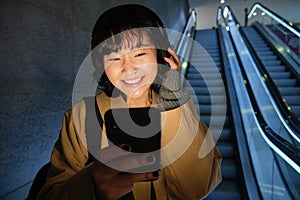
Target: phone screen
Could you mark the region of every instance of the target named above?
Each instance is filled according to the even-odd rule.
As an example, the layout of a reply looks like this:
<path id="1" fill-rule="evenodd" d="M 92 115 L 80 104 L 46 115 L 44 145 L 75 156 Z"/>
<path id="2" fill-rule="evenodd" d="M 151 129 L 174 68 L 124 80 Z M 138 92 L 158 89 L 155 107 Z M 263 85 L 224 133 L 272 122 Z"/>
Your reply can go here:
<path id="1" fill-rule="evenodd" d="M 131 152 L 136 153 L 141 153 L 152 154 L 156 159 L 156 163 L 150 166 L 142 168 L 138 170 L 139 172 L 146 171 L 151 171 L 159 169 L 161 164 L 160 165 L 161 131 L 161 110 L 151 107 L 145 108 L 125 108 L 111 109 L 106 112 L 104 116 L 107 137 L 110 141 L 116 145 L 123 144 L 128 144 L 131 148 Z"/>

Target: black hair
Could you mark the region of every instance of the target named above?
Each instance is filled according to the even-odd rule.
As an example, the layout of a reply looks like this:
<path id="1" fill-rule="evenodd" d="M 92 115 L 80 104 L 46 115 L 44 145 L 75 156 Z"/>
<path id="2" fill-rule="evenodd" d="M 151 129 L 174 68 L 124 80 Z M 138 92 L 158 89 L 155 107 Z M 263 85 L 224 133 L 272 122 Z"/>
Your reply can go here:
<path id="1" fill-rule="evenodd" d="M 157 50 L 157 60 L 158 64 L 165 64 L 164 57 L 168 55 L 166 49 L 170 46 L 167 33 L 161 20 L 154 12 L 145 6 L 133 4 L 125 4 L 110 9 L 104 12 L 98 19 L 94 27 L 92 34 L 92 39 L 91 43 L 92 49 L 92 62 L 95 69 L 94 78 L 97 80 L 100 87 L 108 96 L 112 96 L 113 90 L 115 96 L 114 86 L 107 77 L 103 67 L 103 56 L 113 52 L 118 52 L 123 46 L 130 48 L 140 47 L 142 45 L 143 37 L 147 37 Z M 157 94 L 160 87 L 161 78 L 167 69 L 159 67 L 158 70 L 158 74 L 154 82 L 151 87 Z M 133 45 L 132 39 L 137 39 L 138 42 Z"/>

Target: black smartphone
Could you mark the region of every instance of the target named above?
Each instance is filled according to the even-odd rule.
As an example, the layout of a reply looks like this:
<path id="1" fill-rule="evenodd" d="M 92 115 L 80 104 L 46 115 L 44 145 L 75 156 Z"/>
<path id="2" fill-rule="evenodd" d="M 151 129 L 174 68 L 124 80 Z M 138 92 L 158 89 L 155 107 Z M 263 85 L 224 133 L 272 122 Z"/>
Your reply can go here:
<path id="1" fill-rule="evenodd" d="M 161 143 L 161 110 L 151 107 L 147 107 L 145 108 L 125 108 L 111 109 L 106 112 L 104 116 L 104 121 L 106 129 L 107 138 L 115 145 L 126 144 L 130 146 L 132 153 L 138 153 L 142 154 L 151 155 L 155 157 L 155 163 L 145 167 L 141 167 L 137 169 L 131 170 L 134 172 L 142 172 L 155 171 L 161 168 L 161 157 L 160 153 Z M 130 153 L 129 156 L 133 156 Z"/>

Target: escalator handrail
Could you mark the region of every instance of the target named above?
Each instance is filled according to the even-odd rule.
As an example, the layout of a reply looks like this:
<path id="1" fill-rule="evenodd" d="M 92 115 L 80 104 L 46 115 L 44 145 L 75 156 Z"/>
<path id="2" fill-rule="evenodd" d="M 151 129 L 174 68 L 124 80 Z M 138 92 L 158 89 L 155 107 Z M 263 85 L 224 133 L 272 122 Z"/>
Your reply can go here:
<path id="1" fill-rule="evenodd" d="M 254 12 L 257 8 L 261 10 L 267 14 L 276 21 L 298 37 L 300 37 L 300 29 L 296 26 L 292 24 L 287 20 L 276 13 L 274 12 L 270 9 L 260 3 L 255 3 L 250 10 L 247 16 L 248 21 L 252 16 Z"/>
<path id="2" fill-rule="evenodd" d="M 291 112 L 286 103 L 283 99 L 277 87 L 271 77 L 268 71 L 262 62 L 258 57 L 258 56 L 257 52 L 253 49 L 253 47 L 243 31 L 241 31 L 241 34 L 248 48 L 251 53 L 251 55 L 254 55 L 253 58 L 259 69 L 261 73 L 264 77 L 265 82 L 267 85 L 275 101 L 273 104 L 273 106 L 278 112 L 279 117 L 286 128 L 287 130 L 298 143 L 300 142 L 299 136 L 300 134 L 300 126 L 299 121 L 292 111 Z"/>
<path id="3" fill-rule="evenodd" d="M 184 43 L 184 39 L 183 36 L 186 36 L 188 33 L 189 27 L 192 22 L 194 27 L 195 27 L 197 22 L 197 16 L 196 18 L 197 13 L 196 13 L 195 9 L 192 9 L 189 14 L 189 16 L 183 29 L 181 37 L 178 42 L 175 46 L 174 48 L 175 48 L 177 52 L 180 52 L 183 47 Z"/>
<path id="4" fill-rule="evenodd" d="M 181 55 L 179 58 L 181 64 L 181 68 L 180 73 L 181 73 L 183 77 L 185 77 L 187 69 L 188 62 L 184 59 L 186 58 L 189 58 L 191 53 L 192 45 L 187 43 L 187 37 L 192 38 L 194 38 L 195 30 L 196 30 L 197 18 L 197 14 L 195 10 L 196 9 L 191 9 L 190 13 L 185 25 L 181 36 L 178 42 L 175 46 L 175 48 L 177 55 Z M 191 33 L 189 33 L 189 28 L 193 29 Z"/>

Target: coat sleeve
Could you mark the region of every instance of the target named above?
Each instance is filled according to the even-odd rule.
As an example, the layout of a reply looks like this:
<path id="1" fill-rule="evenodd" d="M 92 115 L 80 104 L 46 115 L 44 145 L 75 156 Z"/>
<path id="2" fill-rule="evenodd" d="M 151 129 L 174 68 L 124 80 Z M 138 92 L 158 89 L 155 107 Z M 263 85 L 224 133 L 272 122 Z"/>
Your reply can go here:
<path id="1" fill-rule="evenodd" d="M 192 200 L 201 199 L 208 195 L 221 181 L 222 179 L 220 167 L 221 163 L 221 155 L 219 151 L 212 141 L 213 141 L 211 133 L 207 127 L 199 118 L 195 111 L 191 102 L 190 102 L 181 107 L 181 119 L 179 123 L 182 130 L 181 133 L 177 133 L 177 137 L 179 137 L 171 153 L 166 153 L 164 156 L 168 159 L 177 149 L 181 149 L 185 145 L 181 145 L 189 136 L 190 132 L 195 130 L 196 134 L 192 136 L 193 140 L 189 143 L 188 147 L 183 150 L 184 152 L 172 163 L 161 170 L 164 177 L 164 182 L 168 198 L 166 199 L 179 199 Z M 175 110 L 168 113 L 168 118 L 173 119 L 169 116 L 175 116 L 178 111 Z M 167 133 L 165 137 L 169 137 L 167 143 L 174 138 Z M 206 153 L 200 155 L 201 148 Z M 175 124 L 174 121 L 172 127 Z"/>
<path id="2" fill-rule="evenodd" d="M 78 125 L 83 121 L 79 121 L 85 118 L 85 109 L 78 109 L 78 112 L 72 112 L 75 110 L 69 110 L 65 113 L 62 126 L 59 137 L 53 149 L 51 157 L 51 165 L 47 177 L 46 182 L 39 193 L 37 199 L 41 200 L 46 199 L 51 200 L 66 199 L 64 200 L 75 199 L 96 199 L 95 196 L 92 174 L 92 165 L 85 166 L 88 160 L 88 152 L 84 144 L 84 140 L 77 134 L 77 131 L 83 128 Z M 75 115 L 79 119 L 77 120 L 73 120 Z M 79 123 L 75 125 L 74 121 Z"/>

